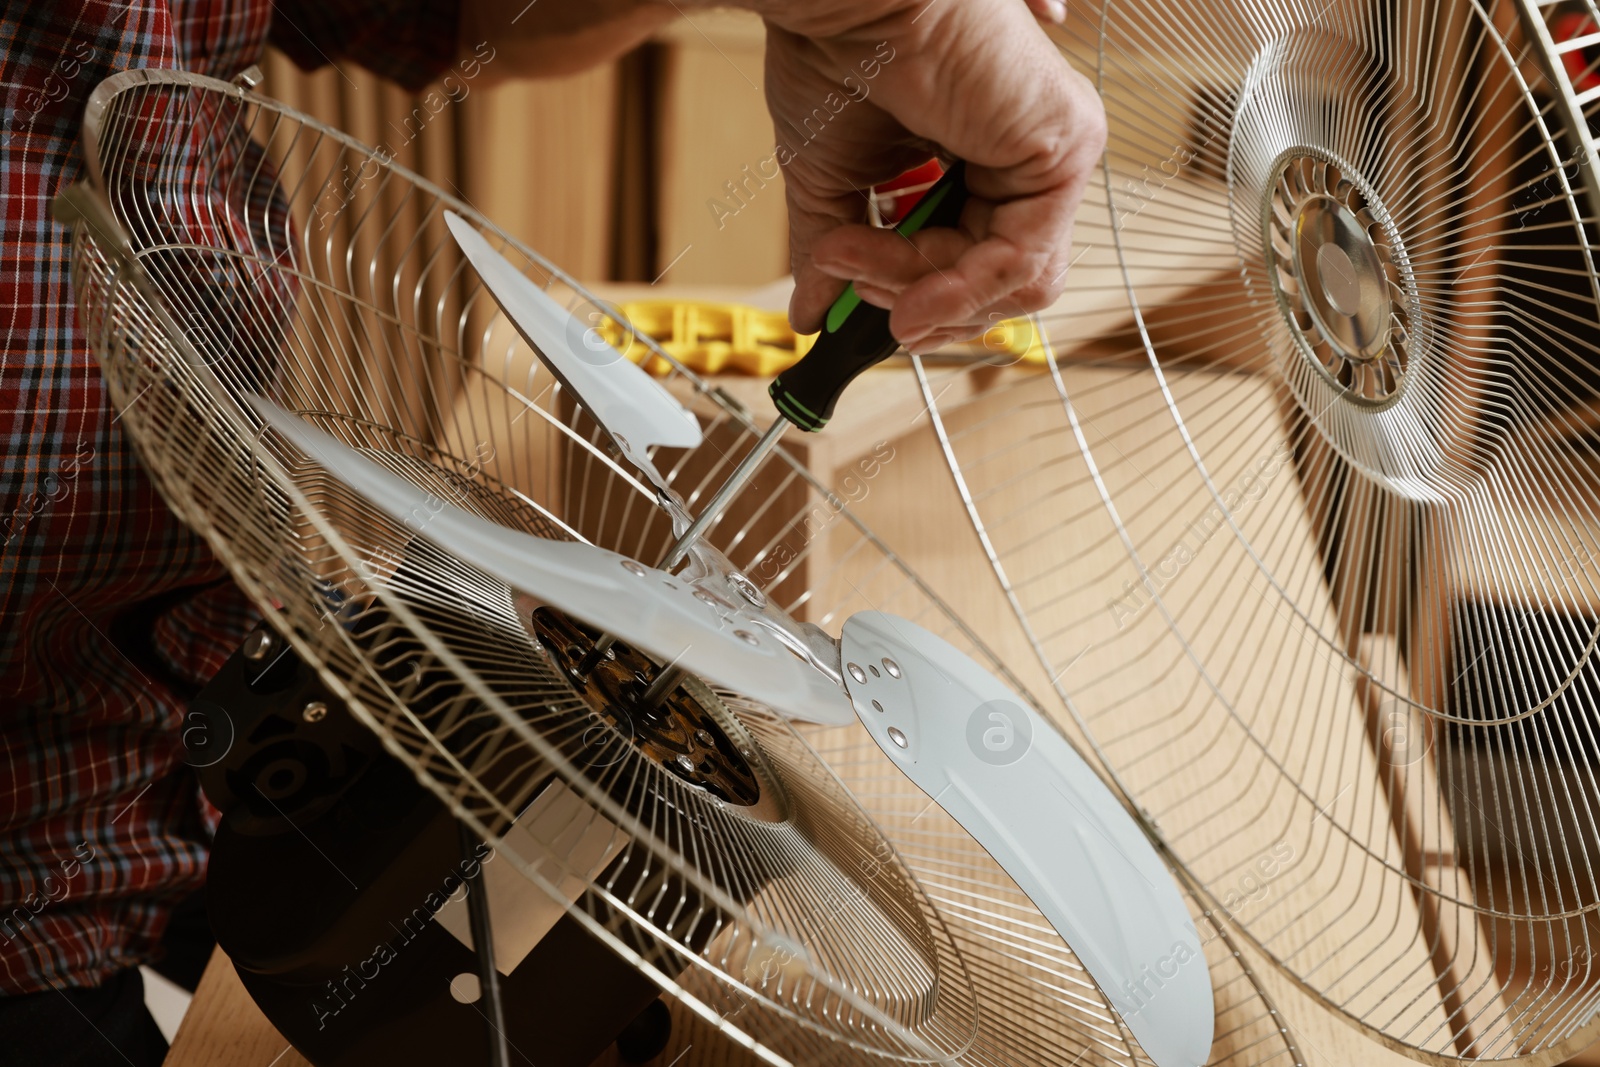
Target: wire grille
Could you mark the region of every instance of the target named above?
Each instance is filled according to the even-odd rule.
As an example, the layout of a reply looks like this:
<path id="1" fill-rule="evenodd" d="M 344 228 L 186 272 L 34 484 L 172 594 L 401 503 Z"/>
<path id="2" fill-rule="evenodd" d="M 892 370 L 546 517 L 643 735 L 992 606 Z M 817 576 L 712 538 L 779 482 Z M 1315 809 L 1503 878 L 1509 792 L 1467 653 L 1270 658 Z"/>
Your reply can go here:
<path id="1" fill-rule="evenodd" d="M 647 508 L 651 499 L 597 445 L 589 421 L 555 390 L 523 392 L 455 353 L 471 350 L 479 329 L 497 335 L 486 297 L 465 281 L 440 213 L 462 206 L 337 137 L 219 83 L 143 71 L 102 86 L 91 122 L 101 187 L 136 250 L 137 266 L 119 270 L 81 233 L 77 276 L 87 326 L 128 429 L 168 501 L 209 540 L 260 605 L 270 606 L 299 649 L 443 798 L 486 833 L 500 835 L 553 778 L 567 783 L 628 838 L 602 873 L 590 872 L 550 841 L 548 855 L 512 857 L 550 893 L 567 876 L 591 883 L 572 908 L 601 937 L 670 986 L 695 985 L 699 1009 L 712 1018 L 745 1007 L 730 1033 L 756 1036 L 775 1059 L 808 1062 L 839 1042 L 904 1060 L 950 1059 L 971 1042 L 975 1021 L 970 980 L 943 922 L 867 816 L 784 720 L 745 701 L 736 716 L 707 691 L 701 703 L 745 752 L 763 785 L 764 802 L 743 808 L 681 781 L 593 712 L 532 637 L 512 591 L 415 536 L 430 516 L 393 524 L 253 422 L 242 398 L 262 392 L 444 500 L 540 536 L 569 538 L 609 529 L 616 509 Z M 866 856 L 879 856 L 880 875 L 862 886 L 863 907 L 834 908 Z M 358 176 L 330 208 L 327 188 L 340 173 Z M 522 260 L 543 282 L 557 279 L 544 263 Z M 303 176 L 292 186 L 276 181 L 279 166 Z M 665 524 L 652 513 L 644 535 Z"/>
<path id="2" fill-rule="evenodd" d="M 243 397 L 261 392 L 444 501 L 542 537 L 585 539 L 651 561 L 672 535 L 648 488 L 604 449 L 600 429 L 542 370 L 462 264 L 441 220 L 448 208 L 480 225 L 509 258 L 576 308 L 579 332 L 600 324 L 641 345 L 602 302 L 454 198 L 348 138 L 239 87 L 176 72 L 130 71 L 97 88 L 88 117 L 90 171 L 114 221 L 76 229 L 74 271 L 82 320 L 123 423 L 169 504 L 207 538 L 248 592 L 393 752 L 460 815 L 495 840 L 547 781 L 563 780 L 629 838 L 601 875 L 582 869 L 552 844 L 538 857 L 499 846 L 535 884 L 555 897 L 571 875 L 590 887 L 568 908 L 588 929 L 679 999 L 698 1063 L 727 1057 L 809 1065 L 875 1059 L 1054 1064 L 1143 1062 L 1070 950 L 953 822 L 916 817 L 915 793 L 860 731 L 829 736 L 830 763 L 850 768 L 853 794 L 787 722 L 736 694 L 695 690 L 708 713 L 746 752 L 762 785 L 762 801 L 744 809 L 684 784 L 598 718 L 530 635 L 525 605 L 507 588 L 414 535 L 429 519 L 391 523 L 261 427 Z M 793 614 L 826 627 L 868 607 L 912 617 L 1006 674 L 975 633 L 861 522 L 850 502 L 781 450 L 711 535 L 736 564 Z M 674 368 L 667 381 L 702 417 L 705 445 L 654 459 L 691 507 L 718 484 L 755 438 L 747 412 L 655 349 Z M 1213 945 L 1219 982 L 1220 1062 L 1297 1061 L 1252 979 Z"/>
<path id="3" fill-rule="evenodd" d="M 1254 943 L 1309 992 L 1385 1043 L 1422 1060 L 1558 1060 L 1596 1038 L 1600 940 L 1597 610 L 1597 295 L 1590 157 L 1575 153 L 1560 91 L 1524 18 L 1593 14 L 1593 6 L 1489 2 L 1110 0 L 1057 33 L 1058 45 L 1102 89 L 1111 125 L 1101 184 L 1083 210 L 1067 300 L 1040 320 L 1054 359 L 1049 375 L 1006 378 L 979 403 L 935 404 L 946 454 L 1002 589 L 1059 698 L 1201 892 L 1219 925 Z M 973 372 L 927 363 L 919 368 L 930 401 Z"/>

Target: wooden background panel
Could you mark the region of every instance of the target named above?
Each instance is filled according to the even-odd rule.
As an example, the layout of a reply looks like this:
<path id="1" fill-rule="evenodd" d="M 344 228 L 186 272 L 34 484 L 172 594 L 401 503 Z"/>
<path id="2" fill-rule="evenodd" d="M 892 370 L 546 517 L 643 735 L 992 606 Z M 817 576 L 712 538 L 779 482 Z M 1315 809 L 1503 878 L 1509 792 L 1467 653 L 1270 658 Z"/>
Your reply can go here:
<path id="1" fill-rule="evenodd" d="M 608 277 L 613 208 L 612 191 L 617 130 L 618 70 L 613 64 L 565 78 L 508 82 L 474 92 L 461 103 L 461 187 L 456 192 L 494 222 L 577 278 L 590 280 Z"/>
<path id="2" fill-rule="evenodd" d="M 661 36 L 663 59 L 657 84 L 659 212 L 656 258 L 660 280 L 681 284 L 734 283 L 754 287 L 788 274 L 787 222 L 783 181 L 774 158 L 774 135 L 763 92 L 764 29 L 754 15 L 725 11 L 693 13 L 664 30 Z"/>
<path id="3" fill-rule="evenodd" d="M 477 80 L 455 72 L 414 96 L 350 64 L 306 73 L 278 52 L 269 52 L 263 63 L 265 78 L 258 91 L 304 112 L 376 148 L 465 201 L 575 276 L 603 280 L 610 272 L 619 89 L 618 65 L 606 65 L 569 77 L 488 84 L 483 74 L 495 63 L 479 64 Z"/>

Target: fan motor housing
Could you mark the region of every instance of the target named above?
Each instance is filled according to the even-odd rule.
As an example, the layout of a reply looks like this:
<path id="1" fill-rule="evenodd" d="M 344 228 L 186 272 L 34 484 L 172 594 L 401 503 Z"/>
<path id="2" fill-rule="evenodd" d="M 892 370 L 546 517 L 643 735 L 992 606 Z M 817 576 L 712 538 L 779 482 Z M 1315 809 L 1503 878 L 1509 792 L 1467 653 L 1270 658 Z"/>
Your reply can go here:
<path id="1" fill-rule="evenodd" d="M 247 653 L 263 646 L 258 631 L 193 702 L 191 750 L 215 761 L 199 770 L 208 797 L 223 810 L 207 873 L 211 927 L 254 1001 L 301 1054 L 318 1067 L 488 1062 L 488 1039 L 477 993 L 477 954 L 442 926 L 433 914 L 494 857 L 487 843 L 463 856 L 456 819 L 404 766 L 378 748 L 376 740 L 273 633 L 264 631 L 273 655 L 255 661 Z M 659 988 L 587 932 L 571 915 L 564 915 L 500 981 L 510 1041 L 552 1067 L 586 1067 L 658 1000 Z"/>

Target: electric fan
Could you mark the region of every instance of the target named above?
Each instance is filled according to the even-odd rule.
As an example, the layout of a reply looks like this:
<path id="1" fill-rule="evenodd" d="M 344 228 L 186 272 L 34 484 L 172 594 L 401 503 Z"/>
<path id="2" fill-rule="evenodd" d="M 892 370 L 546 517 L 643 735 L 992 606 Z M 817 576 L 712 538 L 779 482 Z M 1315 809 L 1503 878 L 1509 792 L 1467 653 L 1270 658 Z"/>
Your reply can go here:
<path id="1" fill-rule="evenodd" d="M 1055 34 L 1062 51 L 1099 85 L 1111 124 L 1101 184 L 1080 216 L 1068 298 L 1040 324 L 1052 350 L 1049 375 L 1018 378 L 958 409 L 938 399 L 975 371 L 919 361 L 943 451 L 1005 599 L 1038 660 L 1031 677 L 1046 679 L 1221 923 L 1257 948 L 1322 1003 L 1385 1044 L 1422 1061 L 1559 1061 L 1598 1036 L 1600 676 L 1596 546 L 1600 535 L 1600 286 L 1596 274 L 1594 115 L 1600 38 L 1593 4 L 1374 0 L 1108 0 Z M 1291 856 L 1263 886 L 1261 857 Z M 1096 341 L 1079 327 L 1086 315 L 1105 325 Z"/>
<path id="2" fill-rule="evenodd" d="M 73 223 L 79 315 L 125 429 L 174 511 L 205 536 L 269 620 L 218 682 L 250 711 L 234 743 L 255 746 L 248 761 L 207 752 L 249 817 L 229 818 L 213 859 L 260 911 L 256 929 L 234 902 L 224 943 L 259 1004 L 318 1063 L 398 1062 L 447 1040 L 456 1057 L 588 1063 L 627 1021 L 642 982 L 678 1004 L 667 1054 L 766 1062 L 1181 1063 L 1299 1061 L 1224 928 L 1177 890 L 1147 839 L 981 638 L 794 456 L 778 448 L 701 538 L 694 506 L 752 449 L 751 414 L 614 318 L 597 299 L 460 202 L 366 147 L 237 84 L 169 71 L 126 71 L 96 88 L 84 123 L 91 182 L 59 197 L 58 216 Z M 598 338 L 599 323 L 674 367 L 659 387 Z M 317 740 L 336 704 L 369 728 L 385 751 L 371 753 L 348 733 Z M 999 776 L 1037 786 L 1032 821 L 991 785 Z M 483 878 L 465 917 L 430 890 Z M 267 692 L 294 693 L 295 717 L 260 709 Z M 297 909 L 317 909 L 317 937 L 285 927 Z M 984 740 L 996 723 L 1032 737 L 1014 748 Z M 277 869 L 291 849 L 316 871 L 297 881 Z M 824 503 L 839 522 L 820 532 L 809 523 Z M 280 637 L 306 669 L 279 666 Z M 449 834 L 457 818 L 471 833 L 459 852 Z"/>

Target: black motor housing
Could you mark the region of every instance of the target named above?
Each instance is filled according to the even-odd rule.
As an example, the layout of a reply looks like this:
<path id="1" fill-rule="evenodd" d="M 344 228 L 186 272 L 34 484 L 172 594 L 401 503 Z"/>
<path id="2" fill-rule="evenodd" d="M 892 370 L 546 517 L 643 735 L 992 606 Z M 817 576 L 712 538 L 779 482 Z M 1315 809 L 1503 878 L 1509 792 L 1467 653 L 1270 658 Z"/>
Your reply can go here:
<path id="1" fill-rule="evenodd" d="M 477 956 L 433 918 L 433 912 L 472 878 L 494 857 L 486 844 L 464 856 L 455 819 L 350 713 L 276 635 L 267 629 L 253 634 L 194 701 L 185 735 L 204 790 L 223 813 L 210 860 L 208 899 L 212 927 L 245 986 L 270 1021 L 315 1067 L 358 1067 L 488 1063 L 490 1051 L 483 1005 L 458 1000 L 452 989 L 476 991 Z M 650 1020 L 652 1033 L 641 1043 L 636 1024 L 627 1043 L 630 1060 L 651 1054 L 667 1041 L 655 985 L 565 915 L 500 984 L 513 1063 L 535 1063 L 542 1067 L 587 1067 L 636 1020 Z"/>

